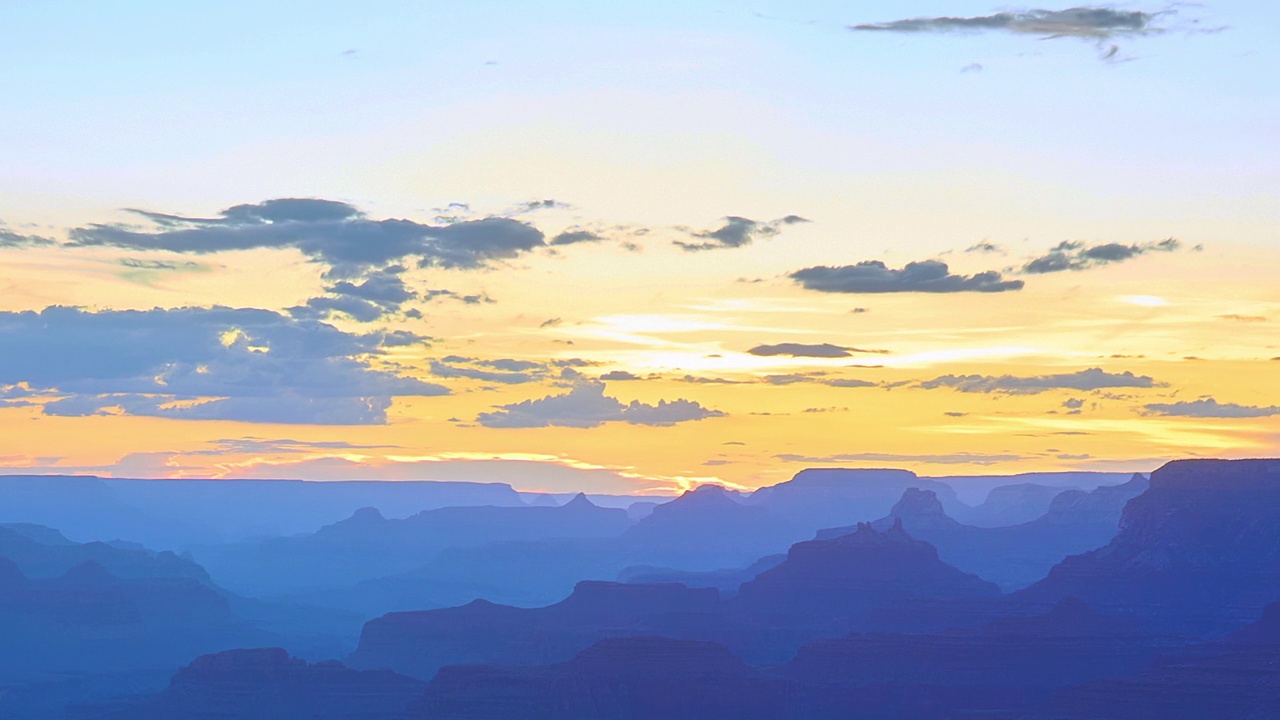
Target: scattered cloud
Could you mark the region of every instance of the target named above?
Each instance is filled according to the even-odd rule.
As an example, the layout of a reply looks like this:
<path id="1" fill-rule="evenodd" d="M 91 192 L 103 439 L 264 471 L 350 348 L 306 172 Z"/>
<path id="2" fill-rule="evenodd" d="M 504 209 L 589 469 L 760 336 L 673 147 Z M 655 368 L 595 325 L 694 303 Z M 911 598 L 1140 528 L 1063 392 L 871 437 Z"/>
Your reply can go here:
<path id="1" fill-rule="evenodd" d="M 1103 265 L 1123 262 L 1153 252 L 1172 252 L 1180 249 L 1181 243 L 1176 239 L 1171 238 L 1157 242 L 1144 244 L 1131 244 L 1111 243 L 1096 245 L 1088 245 L 1079 241 L 1065 241 L 1054 247 L 1049 252 L 1026 263 L 1022 269 L 1024 273 L 1041 274 L 1068 271 L 1079 271 Z"/>
<path id="2" fill-rule="evenodd" d="M 1073 37 L 1097 40 L 1159 32 L 1156 22 L 1165 13 L 1121 10 L 1096 6 L 1084 6 L 1060 10 L 1035 9 L 1017 12 L 1001 12 L 985 16 L 956 17 L 944 16 L 911 18 L 886 22 L 854 25 L 850 30 L 909 33 L 940 33 L 962 31 L 999 31 L 1036 36 L 1042 38 Z"/>
<path id="3" fill-rule="evenodd" d="M 568 371 L 591 364 L 587 361 L 575 358 L 545 362 L 508 358 L 482 359 L 451 355 L 438 360 L 430 360 L 430 367 L 433 375 L 444 378 L 462 378 L 510 385 L 523 384 L 565 377 Z M 577 375 L 575 371 L 568 373 L 570 377 Z"/>
<path id="4" fill-rule="evenodd" d="M 1171 403 L 1157 403 L 1145 405 L 1145 414 L 1151 415 L 1208 418 L 1254 418 L 1280 415 L 1280 406 L 1255 406 L 1230 403 L 1220 403 L 1212 398 L 1202 398 L 1194 401 L 1183 401 Z"/>
<path id="5" fill-rule="evenodd" d="M 927 389 L 950 388 L 960 392 L 971 393 L 1036 394 L 1052 390 L 1063 389 L 1086 391 L 1107 388 L 1149 388 L 1158 387 L 1152 377 L 1136 375 L 1129 371 L 1121 373 L 1110 373 L 1098 368 L 1091 368 L 1073 373 L 1023 377 L 1024 376 L 947 375 L 914 384 L 918 388 Z"/>
<path id="6" fill-rule="evenodd" d="M 755 346 L 747 351 L 751 355 L 768 357 L 773 356 L 785 356 L 815 358 L 839 358 L 850 357 L 857 353 L 866 353 L 883 354 L 888 351 L 874 350 L 868 350 L 825 343 L 819 344 L 781 343 L 771 345 L 767 344 Z"/>
<path id="7" fill-rule="evenodd" d="M 444 395 L 447 388 L 377 368 L 372 360 L 389 348 L 422 341 L 422 337 L 407 332 L 353 334 L 313 320 L 301 320 L 267 310 L 217 307 L 91 312 L 71 307 L 51 307 L 39 312 L 0 312 L 0 383 L 18 383 L 56 399 L 42 406 L 49 415 L 129 414 L 180 418 L 311 424 L 381 424 L 393 397 Z"/>
<path id="8" fill-rule="evenodd" d="M 1268 318 L 1264 316 L 1252 315 L 1230 314 L 1226 314 L 1217 316 L 1221 319 L 1229 320 L 1239 322 L 1247 322 L 1251 323 L 1260 322 L 1269 322 Z"/>
<path id="9" fill-rule="evenodd" d="M 0 227 L 0 249 L 7 248 L 22 248 L 48 246 L 57 245 L 56 241 L 50 238 L 40 236 L 20 234 Z"/>
<path id="10" fill-rule="evenodd" d="M 645 379 L 628 371 L 617 370 L 603 374 L 598 379 L 602 381 L 635 381 Z"/>
<path id="11" fill-rule="evenodd" d="M 545 245 L 542 231 L 522 221 L 500 216 L 430 225 L 404 219 L 373 220 L 350 203 L 322 199 L 282 198 L 227 208 L 213 218 L 198 218 L 139 210 L 130 211 L 150 222 L 152 227 L 141 229 L 126 225 L 98 224 L 71 230 L 71 244 L 82 246 L 110 246 L 130 249 L 202 254 L 259 248 L 295 248 L 313 261 L 328 265 L 327 277 L 346 279 L 402 261 L 415 260 L 420 266 L 471 269 L 487 266 L 491 261 L 512 258 Z"/>
<path id="12" fill-rule="evenodd" d="M 729 216 L 724 219 L 725 224 L 715 230 L 703 231 L 690 231 L 691 237 L 698 238 L 701 242 L 689 242 L 675 241 L 677 246 L 687 251 L 700 251 L 743 247 L 749 245 L 755 240 L 776 236 L 785 226 L 810 222 L 799 215 L 789 215 L 783 218 L 771 221 L 757 221 L 737 216 Z"/>
<path id="13" fill-rule="evenodd" d="M 807 289 L 825 292 L 854 293 L 894 293 L 911 292 L 934 293 L 979 292 L 1001 292 L 1021 290 L 1025 283 L 1021 280 L 1005 280 L 998 271 L 989 271 L 970 276 L 951 274 L 948 264 L 935 260 L 911 262 L 901 269 L 889 269 L 884 262 L 873 260 L 847 266 L 817 266 L 795 271 L 788 276 Z"/>
<path id="14" fill-rule="evenodd" d="M 998 254 L 1005 254 L 1006 250 L 1001 246 L 985 240 L 965 249 L 965 253 Z"/>
<path id="15" fill-rule="evenodd" d="M 496 411 L 478 414 L 476 421 L 489 428 L 516 428 L 565 427 L 592 428 L 608 422 L 624 422 L 637 425 L 666 426 L 684 422 L 724 416 L 722 411 L 706 408 L 696 402 L 684 399 L 669 401 L 662 400 L 655 406 L 636 401 L 626 404 L 605 395 L 605 384 L 601 382 L 580 382 L 567 393 L 501 406 Z"/>
<path id="16" fill-rule="evenodd" d="M 554 246 L 560 246 L 584 243 L 595 243 L 605 241 L 607 238 L 593 231 L 580 229 L 570 229 L 561 232 L 552 238 L 550 244 Z"/>

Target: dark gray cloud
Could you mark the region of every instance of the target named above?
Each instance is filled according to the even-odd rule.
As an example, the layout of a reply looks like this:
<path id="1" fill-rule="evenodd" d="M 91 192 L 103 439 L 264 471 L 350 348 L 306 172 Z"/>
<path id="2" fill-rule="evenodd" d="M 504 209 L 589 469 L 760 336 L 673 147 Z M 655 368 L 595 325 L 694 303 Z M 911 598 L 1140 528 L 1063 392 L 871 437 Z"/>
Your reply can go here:
<path id="1" fill-rule="evenodd" d="M 854 352 L 865 352 L 850 348 L 827 343 L 817 344 L 782 343 L 770 345 L 759 345 L 747 350 L 749 354 L 757 356 L 784 356 L 822 358 L 838 358 L 851 357 Z"/>
<path id="2" fill-rule="evenodd" d="M 724 416 L 724 412 L 703 407 L 699 403 L 684 399 L 669 401 L 661 400 L 656 406 L 636 401 L 626 404 L 604 394 L 606 384 L 596 381 L 577 383 L 568 393 L 498 407 L 497 411 L 479 414 L 475 421 L 484 426 L 494 428 L 512 428 L 565 427 L 592 428 L 608 422 L 624 422 L 637 425 L 666 426 L 684 422 Z"/>
<path id="3" fill-rule="evenodd" d="M 999 272 L 989 271 L 970 276 L 951 274 L 948 264 L 935 260 L 911 262 L 901 269 L 890 269 L 881 261 L 871 260 L 848 266 L 817 266 L 795 271 L 788 276 L 807 289 L 825 292 L 854 293 L 887 293 L 920 292 L 926 293 L 991 292 L 1017 291 L 1023 288 L 1024 282 L 1020 280 L 1005 280 Z"/>
<path id="4" fill-rule="evenodd" d="M 855 31 L 870 31 L 907 33 L 973 31 L 997 31 L 1033 35 L 1043 38 L 1076 37 L 1099 40 L 1120 36 L 1140 35 L 1159 31 L 1155 24 L 1162 13 L 1120 10 L 1105 7 L 1083 6 L 1059 10 L 1034 9 L 1018 12 L 1001 12 L 987 16 L 955 17 L 946 16 L 913 18 L 880 23 L 859 24 L 850 28 Z"/>
<path id="5" fill-rule="evenodd" d="M 1006 252 L 1004 248 L 988 241 L 983 241 L 965 249 L 965 253 L 1002 254 Z"/>
<path id="6" fill-rule="evenodd" d="M 415 309 L 405 310 L 404 304 L 416 300 L 428 302 L 442 298 L 473 305 L 494 302 L 487 294 L 463 295 L 447 289 L 431 289 L 421 292 L 410 289 L 400 276 L 408 270 L 400 264 L 369 271 L 359 277 L 335 282 L 324 288 L 328 295 L 309 299 L 304 305 L 289 308 L 290 314 L 299 319 L 326 320 L 340 313 L 360 322 L 373 322 L 392 316 L 421 317 L 421 312 Z"/>
<path id="7" fill-rule="evenodd" d="M 448 394 L 447 388 L 376 368 L 372 360 L 389 348 L 424 339 L 408 332 L 351 334 L 317 321 L 296 319 L 267 310 L 216 307 L 92 312 L 70 307 L 51 307 L 39 312 L 0 312 L 0 383 L 18 383 L 59 399 L 44 406 L 46 413 L 81 415 L 109 412 L 187 418 L 314 424 L 375 424 L 384 422 L 393 396 L 426 396 Z"/>
<path id="8" fill-rule="evenodd" d="M 724 219 L 725 224 L 715 230 L 691 232 L 693 238 L 698 238 L 701 242 L 691 242 L 675 241 L 676 245 L 687 251 L 700 251 L 743 247 L 749 245 L 755 240 L 774 236 L 780 233 L 784 226 L 810 222 L 799 215 L 790 215 L 773 221 L 757 221 L 737 216 L 729 216 Z"/>
<path id="9" fill-rule="evenodd" d="M 352 204 L 322 199 L 284 198 L 230 207 L 214 218 L 196 218 L 138 210 L 132 211 L 154 223 L 150 229 L 98 224 L 70 231 L 72 244 L 84 246 L 104 246 L 201 254 L 260 248 L 295 248 L 314 261 L 328 265 L 328 277 L 349 278 L 401 261 L 415 260 L 421 266 L 470 269 L 486 266 L 490 261 L 513 258 L 545 245 L 543 233 L 531 225 L 511 218 L 493 217 L 432 225 L 401 219 L 372 220 Z"/>
<path id="10" fill-rule="evenodd" d="M 1151 252 L 1171 252 L 1180 248 L 1180 242 L 1173 237 L 1159 242 L 1140 244 L 1129 244 L 1113 243 L 1090 245 L 1077 241 L 1065 241 L 1054 247 L 1046 254 L 1030 261 L 1024 265 L 1023 272 L 1035 274 L 1083 270 L 1098 266 L 1126 261 Z"/>
<path id="11" fill-rule="evenodd" d="M 593 231 L 580 229 L 570 229 L 561 232 L 551 239 L 550 244 L 554 246 L 560 246 L 584 243 L 604 242 L 607 238 Z"/>
<path id="12" fill-rule="evenodd" d="M 1128 371 L 1121 373 L 1109 373 L 1099 368 L 1091 368 L 1073 373 L 1023 377 L 1024 376 L 947 375 L 913 385 L 922 389 L 950 388 L 960 392 L 975 393 L 1036 394 L 1052 390 L 1067 389 L 1084 391 L 1108 388 L 1149 388 L 1158 387 L 1152 377 L 1136 375 Z"/>
<path id="13" fill-rule="evenodd" d="M 602 381 L 637 381 L 645 379 L 628 371 L 616 370 L 601 375 L 598 379 Z"/>
<path id="14" fill-rule="evenodd" d="M 1255 406 L 1230 403 L 1220 403 L 1212 398 L 1202 398 L 1194 401 L 1183 401 L 1171 403 L 1157 403 L 1145 405 L 1145 414 L 1151 415 L 1208 418 L 1254 418 L 1280 415 L 1280 406 Z"/>
<path id="15" fill-rule="evenodd" d="M 40 236 L 19 234 L 0 226 L 0 249 L 5 248 L 22 248 L 48 246 L 57 245 L 56 241 L 50 238 Z"/>

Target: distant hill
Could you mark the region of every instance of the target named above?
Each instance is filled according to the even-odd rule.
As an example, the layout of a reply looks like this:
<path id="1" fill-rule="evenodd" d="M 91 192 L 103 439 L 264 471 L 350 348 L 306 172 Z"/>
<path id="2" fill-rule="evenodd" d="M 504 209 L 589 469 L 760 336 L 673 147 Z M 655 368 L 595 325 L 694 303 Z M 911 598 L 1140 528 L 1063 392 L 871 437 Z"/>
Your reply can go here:
<path id="1" fill-rule="evenodd" d="M 152 480 L 105 478 L 86 476 L 42 476 L 0 475 L 0 523 L 33 523 L 62 529 L 74 540 L 82 542 L 128 539 L 156 549 L 181 550 L 191 546 L 231 542 L 255 536 L 307 533 L 348 516 L 360 507 L 375 507 L 389 517 L 404 517 L 424 510 L 463 505 L 523 506 L 518 493 L 507 484 L 493 483 L 395 481 L 309 482 L 290 480 Z"/>
<path id="2" fill-rule="evenodd" d="M 909 488 L 887 516 L 873 523 L 873 527 L 882 531 L 900 520 L 908 534 L 935 545 L 942 560 L 961 569 L 997 583 L 1006 591 L 1022 588 L 1044 577 L 1053 566 L 1067 557 L 1101 547 L 1115 537 L 1124 505 L 1146 489 L 1147 480 L 1138 475 L 1124 485 L 1100 487 L 1089 493 L 1077 490 L 1063 491 L 1053 498 L 1045 514 L 1035 520 L 1010 527 L 981 528 L 965 525 L 949 517 L 933 491 Z M 819 530 L 818 538 L 830 538 L 853 532 L 856 527 Z"/>
<path id="3" fill-rule="evenodd" d="M 1074 595 L 1106 613 L 1134 617 L 1156 630 L 1189 634 L 1224 634 L 1257 619 L 1265 605 L 1280 596 L 1280 460 L 1184 460 L 1169 463 L 1151 474 L 1150 489 L 1126 504 L 1117 536 L 1102 548 L 1064 560 L 1043 580 L 1013 596 L 1017 602 L 1046 605 Z"/>
<path id="4" fill-rule="evenodd" d="M 387 519 L 374 508 L 363 508 L 348 518 L 306 535 L 266 538 L 232 545 L 197 548 L 194 554 L 218 581 L 236 591 L 257 595 L 298 594 L 313 590 L 340 587 L 375 578 L 407 572 L 430 563 L 442 550 L 477 546 L 499 541 L 529 541 L 564 538 L 606 539 L 619 536 L 633 524 L 624 510 L 598 507 L 581 495 L 561 507 L 501 506 L 449 507 L 421 512 L 404 519 Z"/>

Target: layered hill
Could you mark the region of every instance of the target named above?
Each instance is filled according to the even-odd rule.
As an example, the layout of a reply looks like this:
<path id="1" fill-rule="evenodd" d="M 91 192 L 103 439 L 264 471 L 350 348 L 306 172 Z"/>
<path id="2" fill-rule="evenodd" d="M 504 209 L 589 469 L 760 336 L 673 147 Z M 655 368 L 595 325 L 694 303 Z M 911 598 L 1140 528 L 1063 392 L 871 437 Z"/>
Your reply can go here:
<path id="1" fill-rule="evenodd" d="M 451 507 L 422 512 L 403 519 L 389 519 L 373 508 L 363 508 L 349 518 L 306 535 L 268 538 L 232 545 L 196 549 L 196 556 L 219 582 L 236 591 L 257 595 L 295 594 L 317 589 L 340 587 L 375 578 L 407 572 L 430 563 L 444 548 L 477 546 L 499 541 L 533 541 L 557 538 L 605 539 L 620 536 L 632 523 L 623 509 L 600 508 L 581 495 L 560 507 L 499 506 Z"/>
<path id="2" fill-rule="evenodd" d="M 1043 580 L 1014 596 L 1019 603 L 1047 605 L 1072 595 L 1109 614 L 1131 616 L 1160 631 L 1190 634 L 1224 634 L 1257 619 L 1265 605 L 1280 596 L 1280 460 L 1186 460 L 1172 462 L 1152 473 L 1149 490 L 1126 504 L 1117 535 L 1105 547 L 1064 560 Z"/>
<path id="3" fill-rule="evenodd" d="M 191 720 L 197 718 L 248 720 L 391 720 L 401 718 L 406 707 L 421 695 L 424 683 L 386 671 L 353 671 L 336 662 L 309 663 L 292 657 L 281 648 L 230 651 L 202 656 L 179 670 L 161 693 L 98 705 L 73 708 L 69 717 L 82 720 Z"/>
<path id="4" fill-rule="evenodd" d="M 1138 474 L 1129 482 L 1119 486 L 1104 486 L 1087 493 L 1077 490 L 1062 491 L 1052 499 L 1046 514 L 1032 521 L 1009 527 L 981 528 L 963 524 L 949 517 L 933 491 L 909 488 L 886 517 L 873 523 L 873 527 L 883 530 L 898 522 L 913 536 L 935 545 L 943 561 L 997 583 L 1006 591 L 1022 588 L 1044 577 L 1053 566 L 1067 557 L 1101 547 L 1115 537 L 1124 505 L 1146 489 L 1146 479 Z M 818 531 L 818 538 L 830 538 L 853 532 L 856 526 Z"/>

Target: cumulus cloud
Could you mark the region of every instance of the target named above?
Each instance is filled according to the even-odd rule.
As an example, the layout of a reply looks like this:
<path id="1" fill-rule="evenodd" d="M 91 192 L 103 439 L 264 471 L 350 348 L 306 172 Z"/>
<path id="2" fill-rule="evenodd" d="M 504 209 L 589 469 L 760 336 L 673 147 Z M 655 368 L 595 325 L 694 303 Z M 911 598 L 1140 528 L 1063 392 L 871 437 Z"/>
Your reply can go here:
<path id="1" fill-rule="evenodd" d="M 770 221 L 757 221 L 737 216 L 726 217 L 722 226 L 714 230 L 691 232 L 692 237 L 701 240 L 697 242 L 676 241 L 675 244 L 686 251 L 701 251 L 742 247 L 749 245 L 755 240 L 776 236 L 786 226 L 809 222 L 808 220 L 797 215 L 789 215 L 785 217 Z"/>
<path id="2" fill-rule="evenodd" d="M 817 266 L 795 271 L 788 276 L 807 289 L 825 292 L 854 293 L 890 293 L 913 292 L 936 293 L 979 292 L 986 293 L 1022 290 L 1024 282 L 1020 280 L 1005 280 L 998 271 L 989 271 L 970 276 L 951 274 L 948 264 L 935 260 L 911 262 L 901 269 L 889 269 L 884 262 L 873 260 L 846 266 Z"/>
<path id="3" fill-rule="evenodd" d="M 960 392 L 976 393 L 1036 394 L 1052 390 L 1065 389 L 1084 391 L 1108 388 L 1152 388 L 1158 386 L 1152 377 L 1138 376 L 1129 371 L 1121 373 L 1109 373 L 1099 368 L 1091 368 L 1073 373 L 1036 376 L 1023 376 L 947 375 L 918 383 L 914 386 L 923 389 L 950 388 Z"/>
<path id="4" fill-rule="evenodd" d="M 957 17 L 941 16 L 904 19 L 880 23 L 859 24 L 850 28 L 855 31 L 870 31 L 907 33 L 971 31 L 999 31 L 1037 36 L 1042 38 L 1073 37 L 1100 40 L 1121 36 L 1140 35 L 1159 31 L 1156 22 L 1163 13 L 1120 10 L 1105 7 L 1083 6 L 1060 10 L 1033 9 L 1019 12 L 1001 12 L 985 16 Z"/>
<path id="5" fill-rule="evenodd" d="M 1157 403 L 1145 405 L 1145 413 L 1151 415 L 1208 418 L 1254 418 L 1280 415 L 1280 406 L 1255 406 L 1230 403 L 1220 403 L 1214 398 L 1202 398 L 1194 401 L 1183 401 L 1171 403 Z"/>
<path id="6" fill-rule="evenodd" d="M 637 425 L 666 426 L 684 422 L 724 416 L 724 412 L 703 407 L 699 403 L 684 399 L 661 401 L 655 406 L 636 401 L 626 404 L 605 395 L 605 383 L 596 381 L 580 382 L 567 393 L 501 406 L 496 411 L 478 414 L 476 421 L 482 425 L 493 428 L 516 428 L 563 427 L 592 428 L 608 422 L 624 422 Z"/>
<path id="7" fill-rule="evenodd" d="M 115 413 L 186 418 L 310 424 L 376 424 L 384 422 L 392 397 L 443 395 L 447 388 L 376 368 L 372 360 L 387 348 L 424 340 L 410 332 L 351 334 L 317 321 L 301 320 L 267 310 L 217 307 L 91 312 L 71 307 L 51 307 L 39 312 L 0 312 L 0 383 L 18 383 L 58 399 L 44 405 L 44 413 L 77 415 Z"/>
<path id="8" fill-rule="evenodd" d="M 69 236 L 73 244 L 203 254 L 260 248 L 295 248 L 314 261 L 328 265 L 328 277 L 348 278 L 401 261 L 414 260 L 421 266 L 470 269 L 482 267 L 494 260 L 509 259 L 545 245 L 543 233 L 532 225 L 511 218 L 493 217 L 431 225 L 404 219 L 373 220 L 350 203 L 319 199 L 281 198 L 227 208 L 213 218 L 199 218 L 137 210 L 131 211 L 153 223 L 148 229 L 99 224 L 72 230 Z"/>
<path id="9" fill-rule="evenodd" d="M 1049 252 L 1026 263 L 1023 268 L 1025 273 L 1040 274 L 1068 271 L 1079 271 L 1102 265 L 1123 262 L 1151 252 L 1173 252 L 1181 247 L 1180 241 L 1172 238 L 1157 242 L 1142 244 L 1131 244 L 1111 243 L 1095 245 L 1088 245 L 1079 241 L 1065 241 L 1054 247 Z"/>

